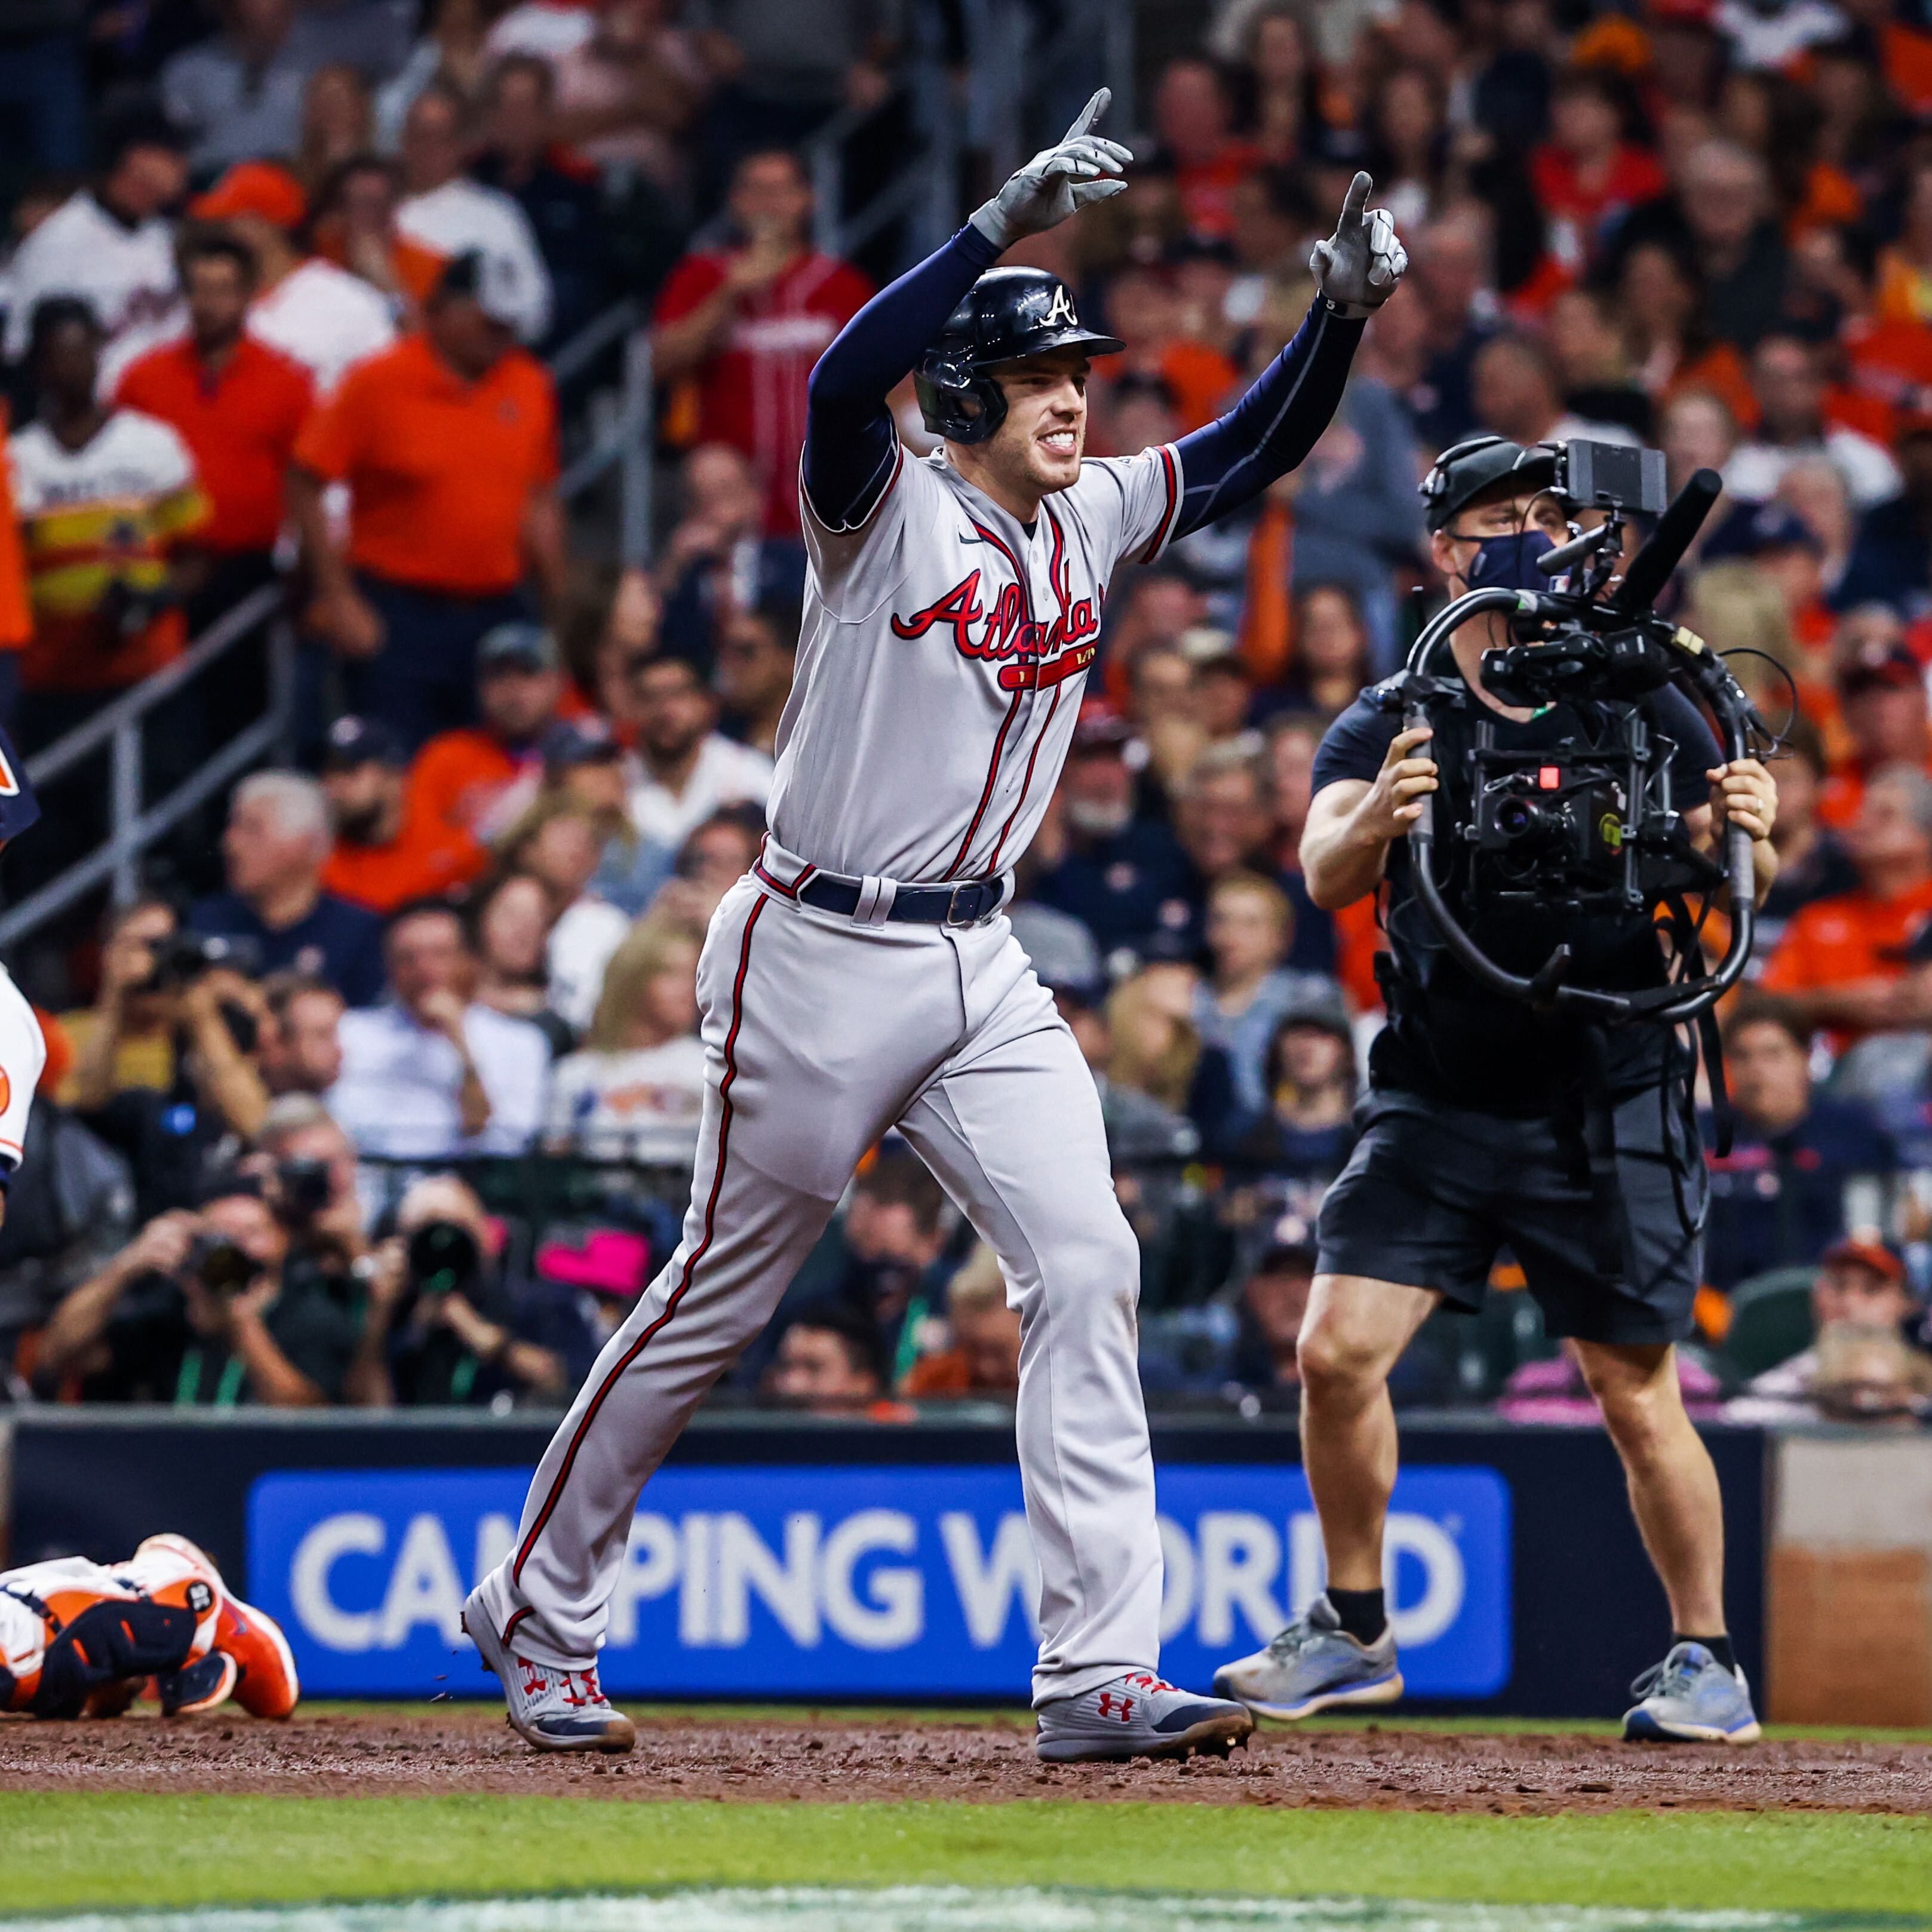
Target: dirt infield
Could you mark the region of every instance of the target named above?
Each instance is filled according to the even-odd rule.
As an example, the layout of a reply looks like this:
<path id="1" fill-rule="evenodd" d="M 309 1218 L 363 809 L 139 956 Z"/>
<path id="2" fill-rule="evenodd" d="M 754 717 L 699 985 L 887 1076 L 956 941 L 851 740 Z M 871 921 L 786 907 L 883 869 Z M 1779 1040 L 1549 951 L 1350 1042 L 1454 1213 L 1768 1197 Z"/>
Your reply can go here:
<path id="1" fill-rule="evenodd" d="M 314 1709 L 279 1726 L 237 1716 L 170 1723 L 138 1712 L 116 1721 L 60 1725 L 0 1720 L 0 1789 L 201 1792 L 312 1796 L 475 1792 L 750 1801 L 1073 1798 L 1531 1814 L 1628 1808 L 1809 1809 L 1932 1814 L 1932 1745 L 1889 1742 L 1770 1742 L 1749 1749 L 1628 1745 L 1590 1736 L 1444 1734 L 1388 1726 L 1300 1732 L 1267 1728 L 1226 1762 L 1042 1768 L 1022 1724 L 853 1719 L 833 1712 L 782 1720 L 652 1712 L 641 1720 L 638 1749 L 628 1758 L 587 1760 L 536 1754 L 506 1729 L 499 1709 L 460 1705 L 372 1713 Z"/>

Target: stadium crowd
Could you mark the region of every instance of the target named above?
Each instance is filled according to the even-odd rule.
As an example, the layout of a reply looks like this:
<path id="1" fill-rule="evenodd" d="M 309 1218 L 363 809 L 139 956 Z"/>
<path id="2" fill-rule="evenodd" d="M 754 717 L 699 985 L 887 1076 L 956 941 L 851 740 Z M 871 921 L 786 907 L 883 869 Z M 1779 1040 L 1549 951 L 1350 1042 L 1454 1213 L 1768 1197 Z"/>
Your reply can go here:
<path id="1" fill-rule="evenodd" d="M 674 1243 L 702 1096 L 694 968 L 710 912 L 753 859 L 798 636 L 804 562 L 796 486 L 808 372 L 883 270 L 818 253 L 801 140 L 840 108 L 902 116 L 906 10 L 855 0 L 164 0 L 127 8 L 50 0 L 0 22 L 14 248 L 0 290 L 13 416 L 0 533 L 0 712 L 31 754 L 172 662 L 218 615 L 272 583 L 298 636 L 292 752 L 152 857 L 152 892 L 15 962 L 48 1016 L 50 1071 L 0 1241 L 0 1364 L 20 1397 L 274 1403 L 560 1401 Z M 1726 488 L 1674 594 L 1787 729 L 1774 890 L 1750 986 L 1724 1022 L 1738 1138 L 1712 1168 L 1706 1290 L 1685 1382 L 1708 1413 L 1912 1418 L 1932 1382 L 1932 8 L 1902 0 L 1217 0 L 1196 45 L 1150 56 L 1130 191 L 1028 248 L 1130 346 L 1094 371 L 1088 449 L 1128 453 L 1196 428 L 1280 350 L 1310 302 L 1307 256 L 1358 166 L 1396 216 L 1415 269 L 1370 326 L 1341 412 L 1299 472 L 1118 584 L 1059 794 L 1020 874 L 1012 919 L 1092 1066 L 1143 1264 L 1143 1378 L 1156 1400 L 1292 1407 L 1316 1210 L 1348 1156 L 1360 1057 L 1378 1020 L 1375 904 L 1318 910 L 1296 864 L 1324 725 L 1398 661 L 1432 595 L 1417 485 L 1432 452 L 1473 432 L 1660 445 L 1674 484 L 1708 464 Z M 725 1396 L 890 1418 L 922 1402 L 1011 1396 L 1018 1334 L 997 1268 L 908 1149 L 885 1146 Z M 661 459 L 676 481 L 650 566 L 613 568 L 556 490 L 568 411 L 542 358 L 620 296 L 649 303 Z M 1398 1373 L 1399 1401 L 1587 1413 L 1575 1372 L 1507 1292 L 1480 1317 L 1432 1320 Z M 145 761 L 157 795 L 262 712 L 269 682 L 260 639 L 154 714 Z M 48 821 L 6 864 L 14 899 L 102 839 L 104 790 L 92 776 L 50 788 Z M 904 439 L 931 448 L 908 392 Z"/>

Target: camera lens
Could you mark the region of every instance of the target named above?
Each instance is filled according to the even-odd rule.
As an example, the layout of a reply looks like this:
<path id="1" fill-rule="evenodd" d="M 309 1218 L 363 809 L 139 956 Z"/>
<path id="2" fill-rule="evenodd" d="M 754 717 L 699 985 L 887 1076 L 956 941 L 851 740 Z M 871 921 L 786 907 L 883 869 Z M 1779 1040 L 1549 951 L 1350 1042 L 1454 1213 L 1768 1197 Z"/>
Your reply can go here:
<path id="1" fill-rule="evenodd" d="M 1544 816 L 1538 807 L 1530 801 L 1517 798 L 1502 800 L 1496 808 L 1495 822 L 1498 832 L 1512 840 L 1520 839 L 1540 830 Z"/>
<path id="2" fill-rule="evenodd" d="M 234 1240 L 222 1234 L 197 1236 L 190 1252 L 190 1263 L 202 1284 L 213 1293 L 225 1296 L 239 1293 L 262 1271 L 260 1264 Z"/>
<path id="3" fill-rule="evenodd" d="M 409 1238 L 406 1253 L 410 1278 L 420 1289 L 434 1293 L 447 1292 L 473 1278 L 480 1268 L 481 1257 L 476 1240 L 467 1229 L 454 1221 L 439 1220 L 424 1223 Z"/>

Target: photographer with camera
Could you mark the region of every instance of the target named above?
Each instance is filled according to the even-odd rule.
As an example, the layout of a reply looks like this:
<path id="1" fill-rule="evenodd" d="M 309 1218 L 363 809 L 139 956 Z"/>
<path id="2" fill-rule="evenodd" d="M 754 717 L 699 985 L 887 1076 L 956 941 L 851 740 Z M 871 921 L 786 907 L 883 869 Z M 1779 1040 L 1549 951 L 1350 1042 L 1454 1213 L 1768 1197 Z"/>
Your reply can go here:
<path id="1" fill-rule="evenodd" d="M 1679 1045 L 1653 889 L 1631 890 L 1626 859 L 1696 878 L 1707 899 L 1726 874 L 1700 854 L 1728 852 L 1733 878 L 1744 866 L 1732 829 L 1746 834 L 1757 897 L 1774 878 L 1775 786 L 1755 758 L 1727 760 L 1698 707 L 1672 679 L 1694 662 L 1701 691 L 1736 690 L 1698 645 L 1645 615 L 1688 520 L 1673 507 L 1653 555 L 1610 598 L 1514 652 L 1545 667 L 1616 659 L 1655 673 L 1630 703 L 1604 701 L 1580 679 L 1543 704 L 1508 703 L 1485 684 L 1516 622 L 1547 626 L 1526 607 L 1554 588 L 1538 562 L 1567 537 L 1560 475 L 1591 505 L 1661 508 L 1661 473 L 1642 501 L 1602 492 L 1603 476 L 1638 473 L 1639 452 L 1519 445 L 1482 436 L 1445 452 L 1424 484 L 1432 561 L 1454 596 L 1488 589 L 1499 608 L 1468 614 L 1442 648 L 1425 632 L 1406 678 L 1364 694 L 1330 728 L 1318 754 L 1301 858 L 1311 898 L 1331 912 L 1384 888 L 1389 1023 L 1375 1043 L 1358 1146 L 1320 1214 L 1318 1267 L 1299 1342 L 1304 1461 L 1322 1526 L 1329 1587 L 1264 1650 L 1222 1671 L 1215 1688 L 1280 1717 L 1398 1698 L 1402 1684 L 1384 1603 L 1383 1527 L 1398 1456 L 1389 1372 L 1437 1306 L 1474 1311 L 1505 1243 L 1522 1267 L 1550 1334 L 1568 1340 L 1625 1466 L 1636 1521 L 1669 1598 L 1676 1634 L 1666 1660 L 1638 1681 L 1627 1735 L 1744 1743 L 1759 1730 L 1726 1632 L 1721 1504 L 1712 1462 L 1682 1408 L 1673 1345 L 1689 1334 L 1700 1271 L 1702 1162 L 1687 1103 L 1688 1051 Z M 1688 926 L 1676 920 L 1678 968 L 1703 971 Z M 1610 1012 L 1660 1014 L 1655 1023 L 1598 1023 Z M 1640 776 L 1625 762 L 1634 734 L 1646 748 Z"/>
<path id="2" fill-rule="evenodd" d="M 355 1322 L 348 1306 L 315 1269 L 293 1264 L 290 1229 L 254 1184 L 236 1178 L 221 1184 L 199 1211 L 172 1210 L 152 1219 L 129 1245 L 61 1303 L 46 1329 L 34 1369 L 34 1385 L 46 1396 L 74 1388 L 82 1400 L 227 1407 L 244 1403 L 289 1408 L 320 1406 L 341 1401 L 355 1348 Z"/>
<path id="3" fill-rule="evenodd" d="M 135 1178 L 138 1220 L 194 1205 L 259 1126 L 268 1097 L 256 1061 L 258 1045 L 272 1016 L 253 976 L 257 958 L 248 942 L 182 932 L 166 902 L 149 899 L 125 910 L 110 927 L 103 956 L 100 992 L 79 1034 L 76 1064 L 65 1090 L 69 1103 L 88 1126 L 128 1160 Z"/>
<path id="4" fill-rule="evenodd" d="M 348 1380 L 350 1400 L 362 1406 L 506 1406 L 530 1396 L 560 1406 L 570 1390 L 562 1355 L 519 1334 L 529 1308 L 520 1306 L 502 1265 L 501 1234 L 472 1189 L 453 1174 L 418 1179 L 404 1194 L 397 1210 L 395 1233 L 377 1248 L 369 1275 L 364 1327 Z"/>

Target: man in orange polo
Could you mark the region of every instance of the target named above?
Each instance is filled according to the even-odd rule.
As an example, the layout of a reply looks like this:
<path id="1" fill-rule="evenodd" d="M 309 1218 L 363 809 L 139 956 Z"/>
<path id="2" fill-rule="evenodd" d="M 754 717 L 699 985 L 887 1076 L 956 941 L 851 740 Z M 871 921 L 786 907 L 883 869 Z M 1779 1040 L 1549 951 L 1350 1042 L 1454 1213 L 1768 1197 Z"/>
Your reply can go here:
<path id="1" fill-rule="evenodd" d="M 140 356 L 120 377 L 116 400 L 171 425 L 190 452 L 212 513 L 200 536 L 211 561 L 208 578 L 184 606 L 191 636 L 276 575 L 274 549 L 282 524 L 287 472 L 297 437 L 314 403 L 308 372 L 290 358 L 249 335 L 246 325 L 257 274 L 251 253 L 233 236 L 213 230 L 189 238 L 178 250 L 190 322 L 189 334 Z M 213 745 L 224 743 L 262 714 L 266 706 L 266 645 L 258 633 L 205 688 Z"/>
<path id="2" fill-rule="evenodd" d="M 488 861 L 488 850 L 465 830 L 442 822 L 412 796 L 404 776 L 406 762 L 394 736 L 380 723 L 350 715 L 336 718 L 328 731 L 321 783 L 328 805 L 335 838 L 321 876 L 324 890 L 386 916 L 411 900 L 446 896 L 482 873 Z"/>
<path id="3" fill-rule="evenodd" d="M 426 310 L 423 330 L 352 369 L 298 440 L 289 496 L 316 580 L 309 622 L 344 660 L 352 708 L 390 727 L 410 751 L 436 731 L 468 724 L 474 716 L 476 644 L 493 626 L 529 616 L 523 588 L 527 574 L 552 604 L 562 598 L 567 560 L 563 519 L 556 496 L 556 401 L 548 373 L 514 342 L 512 291 L 489 256 L 472 252 L 450 263 Z M 347 483 L 352 499 L 347 555 L 337 550 L 322 504 L 327 484 Z"/>
<path id="4" fill-rule="evenodd" d="M 1760 983 L 1765 991 L 1780 994 L 1811 1024 L 1828 1029 L 1838 1049 L 1869 1030 L 1921 1022 L 1921 1016 L 1903 1010 L 1906 944 L 1932 916 L 1932 778 L 1914 766 L 1891 766 L 1870 777 L 1848 842 L 1862 881 L 1857 890 L 1805 905 L 1790 920 Z"/>

